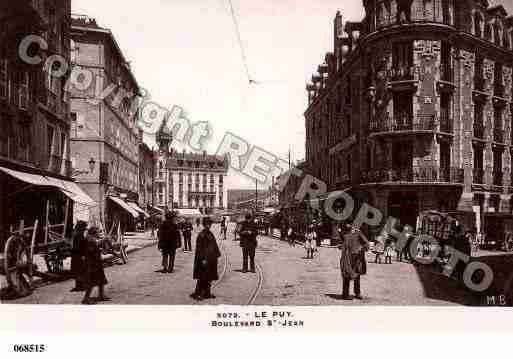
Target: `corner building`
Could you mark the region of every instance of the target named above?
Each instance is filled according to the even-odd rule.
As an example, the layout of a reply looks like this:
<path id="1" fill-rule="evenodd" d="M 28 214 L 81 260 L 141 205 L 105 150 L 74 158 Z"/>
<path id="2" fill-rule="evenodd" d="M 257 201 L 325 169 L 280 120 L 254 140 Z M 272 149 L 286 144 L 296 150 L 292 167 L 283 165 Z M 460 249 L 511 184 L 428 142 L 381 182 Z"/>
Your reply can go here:
<path id="1" fill-rule="evenodd" d="M 344 22 L 341 14 L 337 13 L 334 23 L 334 51 L 328 53 L 307 87 L 309 103 L 306 113 L 306 161 L 311 174 L 324 181 L 330 190 L 348 190 L 358 202 L 365 202 L 381 210 L 384 216 L 394 216 L 404 224 L 415 225 L 418 214 L 423 210 L 462 211 L 468 214 L 465 226 L 499 236 L 505 233 L 512 209 L 511 202 L 513 188 L 511 167 L 512 139 L 512 114 L 513 17 L 508 15 L 502 6 L 490 7 L 487 1 L 419 0 L 388 0 L 384 1 L 363 1 L 366 14 L 361 22 Z"/>

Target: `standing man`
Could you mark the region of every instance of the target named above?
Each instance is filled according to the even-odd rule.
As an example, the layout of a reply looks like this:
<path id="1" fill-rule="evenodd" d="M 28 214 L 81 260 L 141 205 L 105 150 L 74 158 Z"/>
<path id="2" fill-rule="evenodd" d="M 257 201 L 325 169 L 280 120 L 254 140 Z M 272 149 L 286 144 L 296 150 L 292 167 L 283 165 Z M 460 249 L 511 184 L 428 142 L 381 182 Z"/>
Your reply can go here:
<path id="1" fill-rule="evenodd" d="M 226 219 L 223 215 L 221 222 L 221 238 L 222 240 L 226 240 L 227 232 Z"/>
<path id="2" fill-rule="evenodd" d="M 181 247 L 181 239 L 180 232 L 176 223 L 176 217 L 174 213 L 167 212 L 164 221 L 161 225 L 158 232 L 159 238 L 158 247 L 162 253 L 162 273 L 172 273 L 174 268 L 174 264 L 176 252 L 176 249 Z"/>
<path id="3" fill-rule="evenodd" d="M 186 219 L 184 223 L 183 222 L 182 233 L 184 240 L 184 250 L 182 251 L 186 252 L 187 251 L 192 252 L 192 247 L 191 240 L 193 228 L 193 226 L 190 219 Z"/>
<path id="4" fill-rule="evenodd" d="M 341 251 L 340 267 L 343 285 L 342 299 L 347 300 L 353 300 L 349 295 L 350 280 L 354 280 L 354 298 L 362 300 L 360 284 L 360 276 L 366 274 L 366 264 L 365 253 L 369 247 L 369 243 L 365 238 L 359 229 L 352 227 L 349 233 L 343 236 L 343 241 L 339 248 Z"/>
<path id="5" fill-rule="evenodd" d="M 218 259 L 221 255 L 220 251 L 215 238 L 210 229 L 213 221 L 208 217 L 203 217 L 203 224 L 204 228 L 197 237 L 193 273 L 193 279 L 197 279 L 196 290 L 189 296 L 196 300 L 202 300 L 216 297 L 211 292 L 211 282 L 219 279 L 217 270 L 218 264 Z"/>
<path id="6" fill-rule="evenodd" d="M 243 259 L 243 265 L 242 272 L 245 273 L 248 271 L 248 258 L 250 262 L 250 271 L 255 274 L 255 253 L 257 245 L 257 231 L 254 222 L 251 218 L 251 214 L 245 214 L 245 220 L 241 223 L 240 234 L 240 246 L 242 247 Z"/>

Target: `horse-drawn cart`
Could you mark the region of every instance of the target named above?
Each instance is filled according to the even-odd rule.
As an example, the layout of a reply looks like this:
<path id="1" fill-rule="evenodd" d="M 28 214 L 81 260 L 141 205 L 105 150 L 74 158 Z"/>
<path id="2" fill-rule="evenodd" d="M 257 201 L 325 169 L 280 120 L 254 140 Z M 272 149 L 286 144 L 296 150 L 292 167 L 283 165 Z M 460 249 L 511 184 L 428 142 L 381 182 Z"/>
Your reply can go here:
<path id="1" fill-rule="evenodd" d="M 10 230 L 10 236 L 6 242 L 0 257 L 0 275 L 5 275 L 8 286 L 7 290 L 12 296 L 21 297 L 29 295 L 34 289 L 34 277 L 39 277 L 45 280 L 59 280 L 71 278 L 71 273 L 64 265 L 65 260 L 71 257 L 73 250 L 72 238 L 66 238 L 67 229 L 70 224 L 67 217 L 70 201 L 67 201 L 64 223 L 53 225 L 49 223 L 49 206 L 48 201 L 44 229 L 40 225 L 37 219 L 32 227 L 25 227 L 24 221 L 20 222 L 19 228 Z M 128 259 L 126 250 L 127 245 L 121 230 L 121 224 L 113 225 L 108 233 L 104 232 L 102 227 L 102 237 L 99 242 L 103 254 L 111 254 L 125 264 Z M 40 265 L 44 259 L 46 267 L 46 272 L 41 271 Z M 43 260 L 37 261 L 37 257 Z"/>

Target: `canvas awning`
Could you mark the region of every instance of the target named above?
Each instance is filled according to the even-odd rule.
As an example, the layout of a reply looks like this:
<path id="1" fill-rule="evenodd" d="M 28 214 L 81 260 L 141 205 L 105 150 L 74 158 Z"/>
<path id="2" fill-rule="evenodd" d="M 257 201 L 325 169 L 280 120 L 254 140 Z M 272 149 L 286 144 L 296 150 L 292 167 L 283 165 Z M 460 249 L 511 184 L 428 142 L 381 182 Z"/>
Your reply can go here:
<path id="1" fill-rule="evenodd" d="M 152 210 L 153 210 L 160 213 L 160 214 L 164 214 L 164 210 L 163 210 L 159 208 L 154 206 L 150 206 Z"/>
<path id="2" fill-rule="evenodd" d="M 135 210 L 139 213 L 141 214 L 147 218 L 151 217 L 150 216 L 147 212 L 142 209 L 135 203 L 131 202 L 127 202 L 128 206 L 129 205 Z"/>
<path id="3" fill-rule="evenodd" d="M 40 186 L 53 187 L 58 189 L 74 202 L 88 207 L 92 207 L 98 204 L 75 183 L 51 177 L 17 171 L 8 168 L 0 167 L 0 171 L 1 171 L 26 183 L 36 186 Z"/>
<path id="4" fill-rule="evenodd" d="M 108 197 L 108 198 L 117 204 L 135 218 L 139 217 L 139 213 L 126 202 L 123 200 L 119 198 L 111 196 Z"/>

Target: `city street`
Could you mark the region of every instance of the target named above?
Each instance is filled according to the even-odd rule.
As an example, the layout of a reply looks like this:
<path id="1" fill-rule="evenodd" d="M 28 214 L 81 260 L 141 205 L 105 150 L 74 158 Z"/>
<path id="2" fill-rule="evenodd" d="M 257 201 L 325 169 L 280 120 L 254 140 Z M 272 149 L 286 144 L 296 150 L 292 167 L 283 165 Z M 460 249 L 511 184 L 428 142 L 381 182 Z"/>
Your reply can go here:
<path id="1" fill-rule="evenodd" d="M 368 275 L 362 277 L 363 301 L 346 301 L 340 299 L 341 285 L 339 270 L 339 252 L 337 248 L 321 247 L 313 260 L 307 258 L 303 246 L 292 246 L 275 238 L 260 236 L 257 252 L 257 273 L 241 273 L 242 261 L 239 242 L 233 240 L 233 223 L 229 229 L 228 241 L 218 241 L 223 254 L 219 262 L 220 280 L 214 283 L 213 292 L 218 298 L 199 302 L 203 305 L 215 305 L 220 304 L 243 305 L 251 304 L 260 305 L 442 305 L 469 304 L 464 291 L 453 281 L 443 277 L 420 272 L 414 265 L 406 263 L 378 264 L 368 262 Z M 105 290 L 113 300 L 107 304 L 142 304 L 149 305 L 192 304 L 199 303 L 188 297 L 195 285 L 192 276 L 194 254 L 178 250 L 174 274 L 164 274 L 156 272 L 160 269 L 160 254 L 154 244 L 130 254 L 128 265 L 111 265 L 105 269 L 109 282 Z M 83 293 L 72 293 L 73 281 L 42 285 L 29 297 L 3 302 L 9 304 L 79 304 Z M 214 225 L 214 232 L 218 238 L 219 228 Z M 193 235 L 193 242 L 198 232 L 196 228 Z M 370 252 L 367 260 L 373 259 Z"/>

